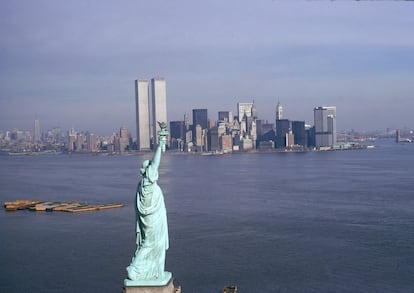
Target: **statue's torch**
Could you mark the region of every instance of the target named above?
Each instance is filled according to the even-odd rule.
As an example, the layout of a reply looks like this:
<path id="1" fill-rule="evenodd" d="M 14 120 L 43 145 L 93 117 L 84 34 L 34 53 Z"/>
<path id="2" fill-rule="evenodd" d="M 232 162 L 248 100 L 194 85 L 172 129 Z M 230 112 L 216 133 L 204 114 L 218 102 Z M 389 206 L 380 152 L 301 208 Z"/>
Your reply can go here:
<path id="1" fill-rule="evenodd" d="M 168 132 L 167 130 L 167 126 L 165 122 L 158 122 L 158 123 L 160 127 L 160 131 L 158 131 L 159 138 L 159 142 L 161 147 L 162 152 L 165 152 L 166 148 Z"/>

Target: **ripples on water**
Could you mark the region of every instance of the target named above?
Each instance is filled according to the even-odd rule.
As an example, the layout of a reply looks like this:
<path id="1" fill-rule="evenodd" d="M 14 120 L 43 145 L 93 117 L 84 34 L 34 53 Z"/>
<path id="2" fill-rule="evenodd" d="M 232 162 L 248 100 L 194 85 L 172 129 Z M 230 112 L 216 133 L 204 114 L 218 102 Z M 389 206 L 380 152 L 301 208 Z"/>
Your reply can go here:
<path id="1" fill-rule="evenodd" d="M 167 254 L 167 269 L 173 272 L 176 285 L 181 285 L 184 292 L 218 292 L 226 284 L 237 284 L 240 292 L 411 292 L 414 287 L 414 162 L 414 144 L 402 145 L 385 143 L 372 150 L 306 153 L 242 154 L 218 156 L 186 156 L 167 154 L 162 158 L 159 183 L 163 190 L 168 211 L 170 234 L 170 248 Z M 135 249 L 134 220 L 134 193 L 138 179 L 138 166 L 148 155 L 111 157 L 82 155 L 0 157 L 0 197 L 2 201 L 24 198 L 52 201 L 86 200 L 92 203 L 124 202 L 125 208 L 80 214 L 19 212 L 10 213 L 0 210 L 0 292 L 121 292 L 126 268 Z"/>

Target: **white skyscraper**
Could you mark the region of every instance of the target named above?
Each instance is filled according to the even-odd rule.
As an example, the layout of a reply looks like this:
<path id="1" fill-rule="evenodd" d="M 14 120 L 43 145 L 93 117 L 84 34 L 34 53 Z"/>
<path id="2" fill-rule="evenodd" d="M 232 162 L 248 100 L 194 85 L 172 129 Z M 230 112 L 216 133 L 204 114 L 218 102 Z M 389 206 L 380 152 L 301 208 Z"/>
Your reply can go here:
<path id="1" fill-rule="evenodd" d="M 280 120 L 283 119 L 283 109 L 279 101 L 276 108 L 276 120 Z"/>
<path id="2" fill-rule="evenodd" d="M 137 145 L 138 150 L 147 150 L 151 148 L 151 137 L 155 145 L 158 144 L 158 132 L 160 129 L 157 121 L 168 123 L 167 118 L 166 89 L 166 82 L 164 78 L 155 78 L 151 79 L 151 88 L 148 80 L 135 80 L 136 111 Z M 151 90 L 151 101 L 149 96 Z"/>
<path id="3" fill-rule="evenodd" d="M 158 136 L 157 134 L 160 128 L 157 122 L 163 122 L 168 123 L 167 118 L 167 114 L 166 91 L 166 82 L 164 78 L 159 77 L 151 79 L 152 103 L 152 122 L 153 136 L 154 144 L 158 144 Z"/>
<path id="4" fill-rule="evenodd" d="M 150 144 L 150 115 L 149 92 L 149 84 L 148 80 L 135 80 L 135 89 L 136 111 L 136 118 L 137 140 L 137 146 L 138 150 L 149 150 L 151 145 Z"/>
<path id="5" fill-rule="evenodd" d="M 332 147 L 336 144 L 337 140 L 336 129 L 336 107 L 316 107 L 314 110 L 314 115 L 315 137 L 315 143 L 316 147 Z"/>
<path id="6" fill-rule="evenodd" d="M 246 103 L 240 102 L 237 104 L 238 112 L 238 121 L 241 122 L 245 116 L 248 118 L 252 117 L 252 108 L 254 107 L 254 103 Z"/>

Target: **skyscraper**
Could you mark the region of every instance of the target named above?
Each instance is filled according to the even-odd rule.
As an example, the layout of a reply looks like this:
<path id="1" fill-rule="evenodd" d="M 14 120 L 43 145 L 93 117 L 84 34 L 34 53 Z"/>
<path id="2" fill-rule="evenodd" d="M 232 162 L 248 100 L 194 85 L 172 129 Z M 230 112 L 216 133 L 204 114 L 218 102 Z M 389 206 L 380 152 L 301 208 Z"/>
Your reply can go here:
<path id="1" fill-rule="evenodd" d="M 219 111 L 218 114 L 218 119 L 219 121 L 223 121 L 227 123 L 232 123 L 233 121 L 233 116 L 231 111 Z"/>
<path id="2" fill-rule="evenodd" d="M 158 144 L 158 136 L 157 134 L 160 128 L 157 122 L 163 122 L 167 123 L 167 115 L 166 92 L 166 82 L 164 78 L 157 77 L 152 79 L 151 78 L 152 101 L 152 118 L 153 140 L 154 144 Z"/>
<path id="3" fill-rule="evenodd" d="M 286 143 L 286 134 L 288 134 L 292 127 L 291 122 L 290 120 L 286 119 L 282 119 L 280 120 L 276 120 L 276 147 L 279 148 L 284 148 L 287 146 Z"/>
<path id="4" fill-rule="evenodd" d="M 148 80 L 135 80 L 135 89 L 136 111 L 136 119 L 137 141 L 137 150 L 150 150 L 150 115 L 149 92 L 149 84 Z"/>
<path id="5" fill-rule="evenodd" d="M 75 149 L 76 134 L 76 130 L 75 132 L 74 128 L 71 128 L 68 133 L 68 147 L 67 147 L 69 152 L 73 152 Z"/>
<path id="6" fill-rule="evenodd" d="M 276 120 L 282 120 L 283 118 L 283 109 L 279 101 L 276 108 Z"/>
<path id="7" fill-rule="evenodd" d="M 303 121 L 292 121 L 292 130 L 294 137 L 294 141 L 296 145 L 299 145 L 305 147 L 307 146 L 307 136 L 305 126 L 305 122 Z"/>
<path id="8" fill-rule="evenodd" d="M 202 151 L 203 150 L 204 142 L 204 138 L 203 136 L 205 132 L 208 127 L 208 114 L 207 109 L 193 109 L 192 112 L 193 116 L 192 133 L 193 142 L 197 148 L 198 149 Z"/>
<path id="9" fill-rule="evenodd" d="M 239 122 L 243 121 L 244 116 L 246 116 L 248 118 L 253 117 L 251 116 L 255 115 L 255 110 L 254 102 L 250 103 L 238 103 L 238 120 Z M 254 111 L 252 111 L 253 109 Z"/>
<path id="10" fill-rule="evenodd" d="M 87 141 L 87 148 L 89 152 L 97 152 L 98 150 L 98 138 L 95 134 L 89 133 L 88 134 L 86 139 Z"/>
<path id="11" fill-rule="evenodd" d="M 127 127 L 123 126 L 120 129 L 119 136 L 119 140 L 120 152 L 124 152 L 127 148 L 129 145 L 129 132 Z"/>
<path id="12" fill-rule="evenodd" d="M 185 126 L 185 122 L 183 121 L 170 121 L 170 135 L 171 139 L 179 139 L 184 140 L 185 138 L 185 133 L 186 131 Z"/>
<path id="13" fill-rule="evenodd" d="M 194 109 L 192 110 L 193 116 L 193 128 L 197 127 L 196 126 L 196 125 L 200 125 L 202 129 L 207 129 L 208 127 L 208 114 L 207 109 Z"/>
<path id="14" fill-rule="evenodd" d="M 333 147 L 336 143 L 337 139 L 336 138 L 336 107 L 315 107 L 314 110 L 314 115 L 315 137 L 315 143 L 316 147 Z"/>
<path id="15" fill-rule="evenodd" d="M 33 139 L 33 143 L 37 143 L 41 142 L 41 138 L 40 123 L 37 117 L 36 117 L 34 121 L 34 126 Z"/>

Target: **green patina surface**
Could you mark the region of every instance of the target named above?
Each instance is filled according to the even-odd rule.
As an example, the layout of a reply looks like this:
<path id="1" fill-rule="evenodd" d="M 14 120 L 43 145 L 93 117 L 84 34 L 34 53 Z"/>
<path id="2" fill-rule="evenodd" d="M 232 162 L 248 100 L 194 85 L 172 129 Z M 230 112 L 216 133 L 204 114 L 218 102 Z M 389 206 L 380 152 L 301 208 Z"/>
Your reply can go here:
<path id="1" fill-rule="evenodd" d="M 138 185 L 136 193 L 136 250 L 131 262 L 127 269 L 128 279 L 125 279 L 124 285 L 129 286 L 162 286 L 167 284 L 172 277 L 171 273 L 165 271 L 165 259 L 166 251 L 169 247 L 167 215 L 162 190 L 157 184 L 158 176 L 158 169 L 161 159 L 161 154 L 165 149 L 168 133 L 166 129 L 166 124 L 160 124 L 161 128 L 159 132 L 159 144 L 155 152 L 152 160 L 147 160 L 143 162 L 140 169 L 140 173 L 142 177 Z"/>

